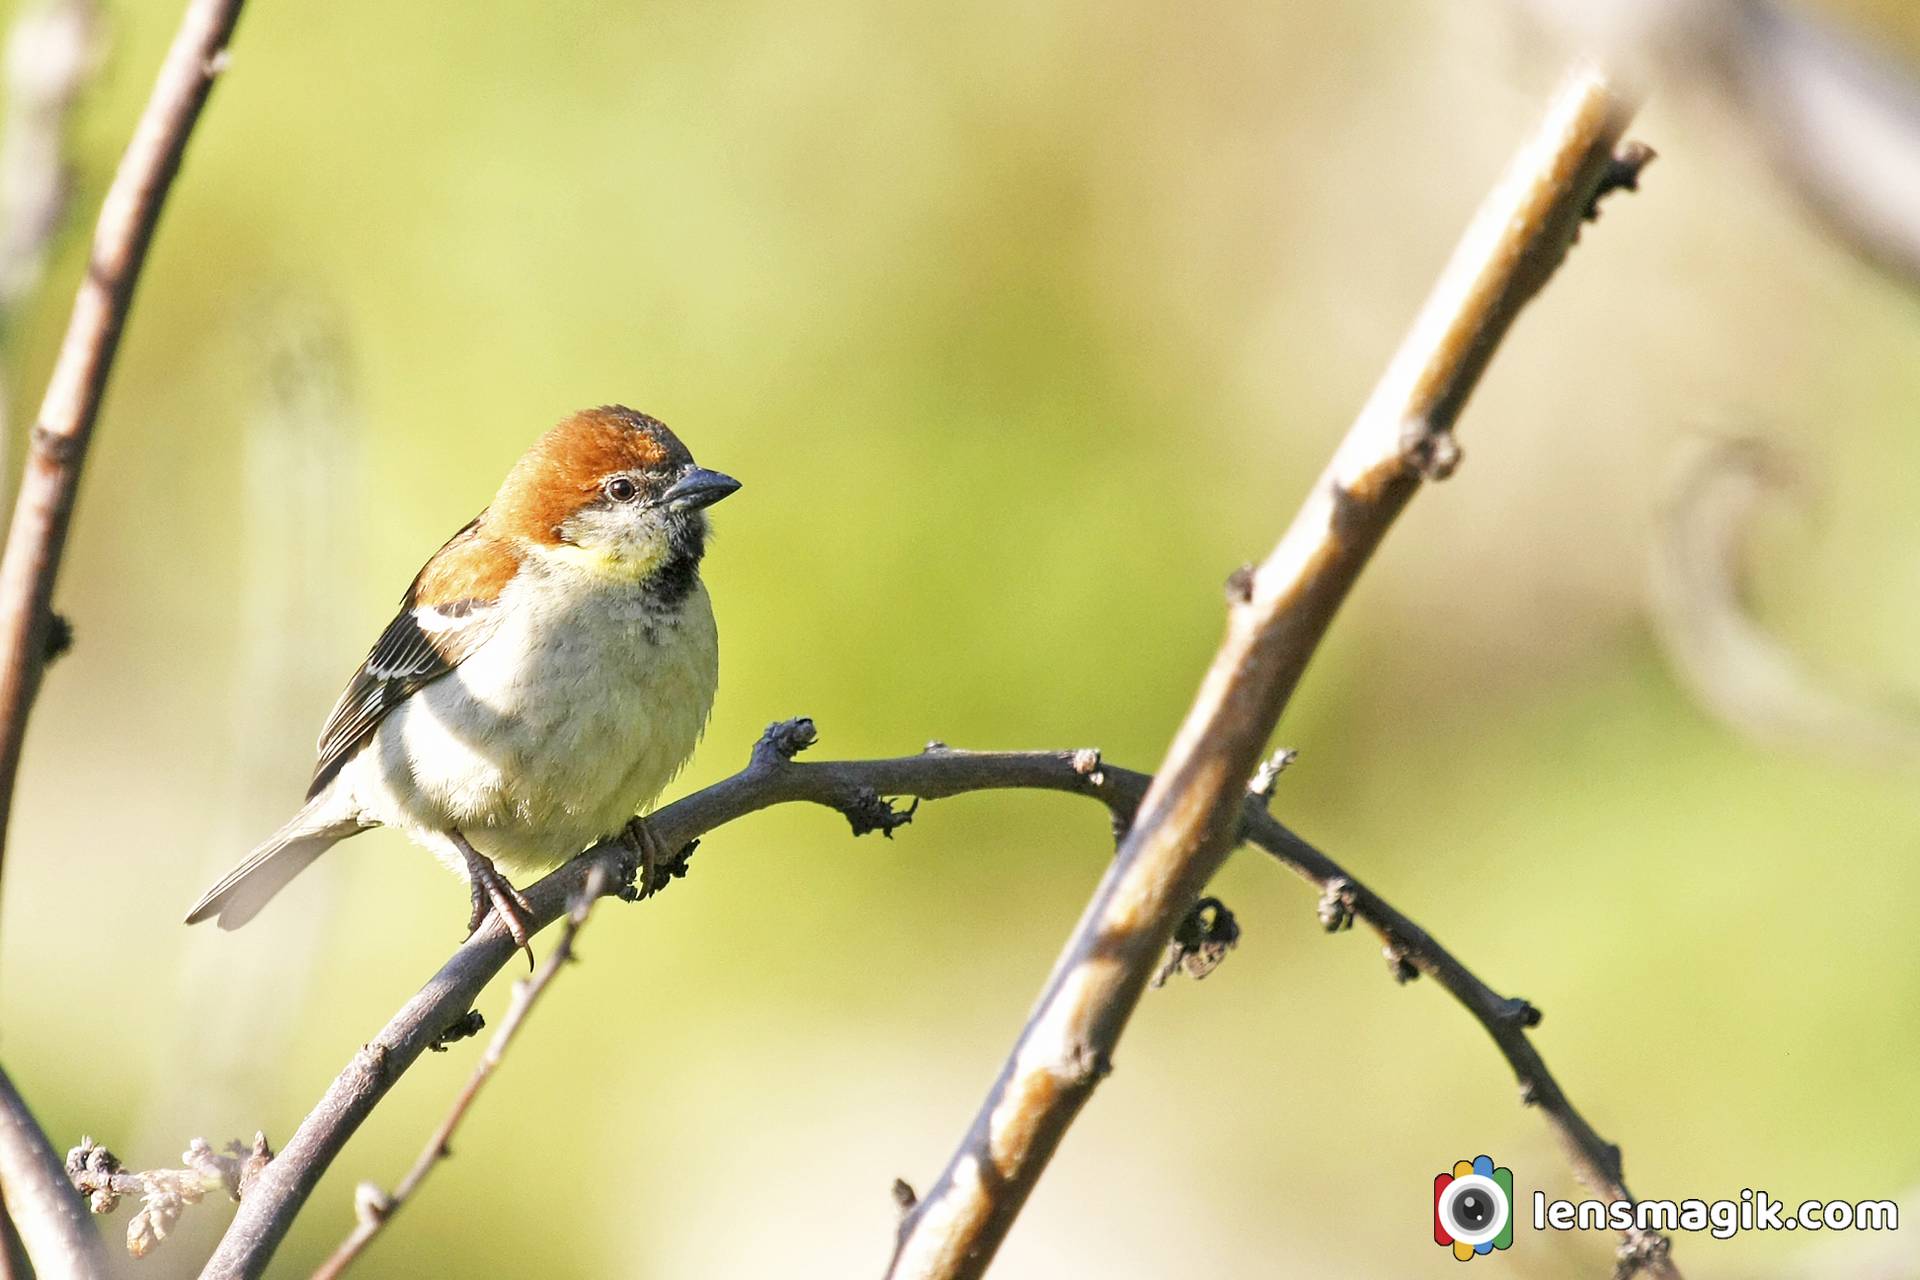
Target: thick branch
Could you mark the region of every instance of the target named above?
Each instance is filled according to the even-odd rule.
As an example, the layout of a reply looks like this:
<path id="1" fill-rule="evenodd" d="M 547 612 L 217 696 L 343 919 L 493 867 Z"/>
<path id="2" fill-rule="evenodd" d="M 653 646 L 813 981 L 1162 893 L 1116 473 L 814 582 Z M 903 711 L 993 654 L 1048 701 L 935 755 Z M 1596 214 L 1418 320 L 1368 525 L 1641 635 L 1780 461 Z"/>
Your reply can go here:
<path id="1" fill-rule="evenodd" d="M 774 724 L 756 747 L 746 770 L 660 810 L 648 820 L 667 848 L 679 848 L 727 822 L 779 803 L 804 802 L 832 807 L 848 817 L 856 831 L 891 829 L 906 817 L 880 797 L 899 796 L 930 800 L 983 791 L 1021 789 L 1056 791 L 1095 799 L 1120 821 L 1129 820 L 1151 783 L 1147 775 L 1103 763 L 1093 751 L 977 753 L 935 747 L 918 756 L 884 760 L 800 763 L 790 757 L 814 738 L 810 721 Z M 279 1156 L 255 1180 L 204 1277 L 258 1276 L 329 1164 L 398 1077 L 448 1030 L 463 1024 L 477 994 L 514 954 L 511 942 L 491 919 L 387 1025 L 337 1079 Z M 1433 976 L 1486 1028 L 1522 1084 L 1523 1096 L 1540 1107 L 1565 1144 L 1580 1176 L 1602 1194 L 1626 1199 L 1617 1152 L 1574 1109 L 1525 1035 L 1538 1017 L 1524 1001 L 1501 997 L 1423 930 L 1250 799 L 1243 804 L 1244 837 L 1323 890 L 1322 920 L 1330 919 L 1327 901 L 1340 904 L 1335 926 L 1358 918 L 1373 926 L 1400 962 Z M 599 876 L 602 891 L 612 891 L 628 852 L 616 841 L 589 851 L 528 890 L 539 926 L 550 923 Z"/>
<path id="2" fill-rule="evenodd" d="M 997 1081 L 938 1181 L 905 1218 L 890 1276 L 903 1280 L 957 1280 L 982 1275 L 1066 1131 L 1110 1065 L 1111 1054 L 1177 923 L 1224 860 L 1238 830 L 1246 783 L 1308 661 L 1369 557 L 1423 478 L 1444 478 L 1459 459 L 1450 429 L 1511 322 L 1559 264 L 1604 185 L 1631 185 L 1615 157 L 1631 108 L 1600 71 L 1582 67 L 1564 85 L 1540 127 L 1479 211 L 1407 339 L 1285 536 L 1263 564 L 1234 578 L 1227 635 L 1118 854 L 1063 952 Z"/>
<path id="3" fill-rule="evenodd" d="M 50 601 L 67 534 L 81 470 L 105 386 L 157 221 L 191 133 L 223 62 L 243 0 L 192 0 L 104 201 L 94 235 L 89 260 L 32 436 L 0 572 L 0 859 L 4 858 L 5 838 L 26 724 L 42 673 L 50 630 Z"/>
<path id="4" fill-rule="evenodd" d="M 5 1187 L 5 1204 L 39 1280 L 90 1280 L 107 1274 L 105 1255 L 83 1203 L 68 1182 L 62 1161 L 45 1136 L 7 1074 L 0 1069 L 0 1185 Z"/>

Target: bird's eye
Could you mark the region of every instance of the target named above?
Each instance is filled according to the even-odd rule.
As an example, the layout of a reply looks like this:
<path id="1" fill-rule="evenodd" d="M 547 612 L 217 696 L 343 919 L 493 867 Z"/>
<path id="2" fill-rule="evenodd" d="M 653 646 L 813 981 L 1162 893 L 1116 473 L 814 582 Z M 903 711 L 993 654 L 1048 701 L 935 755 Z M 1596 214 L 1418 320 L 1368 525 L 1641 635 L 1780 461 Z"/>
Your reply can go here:
<path id="1" fill-rule="evenodd" d="M 602 490 L 608 498 L 617 503 L 630 503 L 638 496 L 638 488 L 632 479 L 624 476 L 616 476 L 606 481 Z"/>

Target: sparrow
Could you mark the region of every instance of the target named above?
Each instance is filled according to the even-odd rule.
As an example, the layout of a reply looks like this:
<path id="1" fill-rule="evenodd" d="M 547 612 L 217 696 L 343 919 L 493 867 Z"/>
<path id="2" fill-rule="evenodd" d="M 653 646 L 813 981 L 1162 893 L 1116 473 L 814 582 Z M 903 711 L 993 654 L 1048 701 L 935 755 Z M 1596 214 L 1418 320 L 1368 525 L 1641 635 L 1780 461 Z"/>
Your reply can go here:
<path id="1" fill-rule="evenodd" d="M 738 480 L 697 466 L 683 443 L 659 420 L 616 404 L 572 414 L 537 440 L 512 468 L 491 503 L 428 560 L 324 723 L 306 805 L 205 894 L 186 916 L 188 925 L 214 917 L 227 930 L 245 924 L 291 879 L 337 842 L 377 826 L 398 827 L 469 881 L 469 937 L 491 909 L 521 948 L 528 947 L 528 905 L 507 877 L 543 874 L 600 840 L 620 835 L 641 858 L 651 884 L 661 852 L 639 815 L 690 757 L 708 719 L 718 680 L 717 633 L 709 596 L 698 575 L 709 532 L 706 508 L 740 488 Z"/>

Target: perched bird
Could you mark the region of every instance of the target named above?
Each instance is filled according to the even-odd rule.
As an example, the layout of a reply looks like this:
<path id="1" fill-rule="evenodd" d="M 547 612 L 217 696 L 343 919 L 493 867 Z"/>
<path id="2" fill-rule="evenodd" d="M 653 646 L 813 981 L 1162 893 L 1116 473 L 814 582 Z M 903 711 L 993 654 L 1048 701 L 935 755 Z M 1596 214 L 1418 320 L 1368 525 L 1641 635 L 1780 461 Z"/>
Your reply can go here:
<path id="1" fill-rule="evenodd" d="M 543 435 L 512 468 L 491 504 L 428 560 L 326 721 L 306 805 L 191 908 L 188 924 L 214 917 L 229 930 L 245 923 L 285 884 L 335 843 L 375 826 L 398 827 L 467 877 L 471 892 L 470 934 L 492 908 L 520 947 L 527 946 L 527 904 L 508 879 L 549 871 L 602 838 L 625 836 L 652 875 L 661 852 L 638 815 L 688 759 L 706 723 L 717 686 L 717 632 L 699 569 L 709 532 L 705 508 L 739 489 L 738 480 L 696 466 L 684 445 L 662 422 L 620 405 L 577 412 Z"/>

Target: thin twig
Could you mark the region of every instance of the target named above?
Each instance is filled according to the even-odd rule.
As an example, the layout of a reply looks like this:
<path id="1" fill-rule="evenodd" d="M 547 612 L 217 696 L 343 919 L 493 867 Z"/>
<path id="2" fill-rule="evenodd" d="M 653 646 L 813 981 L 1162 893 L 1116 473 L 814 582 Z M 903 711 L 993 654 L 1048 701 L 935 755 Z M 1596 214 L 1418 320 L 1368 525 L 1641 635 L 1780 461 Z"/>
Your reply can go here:
<path id="1" fill-rule="evenodd" d="M 402 1180 L 390 1194 L 364 1183 L 357 1198 L 357 1225 L 348 1237 L 313 1274 L 313 1280 L 332 1280 L 341 1275 L 412 1196 L 433 1168 L 451 1154 L 450 1142 L 487 1080 L 491 1077 L 534 1006 L 564 966 L 572 960 L 575 942 L 597 899 L 609 889 L 605 866 L 594 862 L 570 907 L 561 936 L 536 973 L 515 984 L 508 1010 L 453 1105 Z"/>
<path id="2" fill-rule="evenodd" d="M 226 57 L 226 47 L 244 0 L 191 0 L 102 206 L 87 266 L 32 437 L 0 571 L 0 867 L 27 721 L 42 675 L 50 626 L 50 601 L 65 543 L 82 466 L 119 341 L 157 221 L 191 133 Z"/>
<path id="3" fill-rule="evenodd" d="M 1367 923 L 1380 938 L 1391 974 L 1402 983 L 1422 973 L 1434 979 L 1469 1012 L 1493 1040 L 1520 1084 L 1522 1104 L 1539 1108 L 1560 1141 L 1577 1177 L 1604 1200 L 1634 1200 L 1624 1180 L 1621 1149 L 1601 1136 L 1569 1100 L 1526 1033 L 1543 1019 L 1540 1010 L 1522 998 L 1501 996 L 1425 930 L 1347 872 L 1338 863 L 1264 813 L 1250 813 L 1245 837 L 1322 889 L 1318 915 L 1329 933 L 1345 930 L 1356 919 Z M 1623 1233 L 1621 1255 L 1662 1280 L 1679 1280 L 1679 1273 L 1668 1257 L 1668 1241 L 1657 1234 L 1633 1230 Z"/>
<path id="4" fill-rule="evenodd" d="M 1558 267 L 1603 186 L 1632 185 L 1616 155 L 1632 107 L 1600 70 L 1583 65 L 1563 85 L 1541 125 L 1480 209 L 1401 349 L 1284 537 L 1263 563 L 1232 578 L 1227 634 L 1123 844 L 1071 937 L 989 1095 L 937 1181 L 903 1220 L 890 1276 L 898 1280 L 963 1280 L 983 1274 L 1076 1115 L 1109 1070 L 1114 1047 L 1164 953 L 1171 932 L 1222 863 L 1240 826 L 1247 784 L 1309 659 L 1370 555 L 1424 478 L 1444 478 L 1459 461 L 1452 426 L 1514 317 Z"/>
<path id="5" fill-rule="evenodd" d="M 784 803 L 810 803 L 837 809 L 860 831 L 896 828 L 905 815 L 879 797 L 933 800 L 982 791 L 1021 789 L 1061 792 L 1097 800 L 1121 823 L 1131 818 L 1152 780 L 1145 774 L 1100 762 L 1097 751 L 967 753 L 937 746 L 917 756 L 878 760 L 805 763 L 791 757 L 814 739 L 810 721 L 788 721 L 769 727 L 744 770 L 654 813 L 648 822 L 667 848 L 683 848 L 695 838 L 752 812 Z M 335 1156 L 407 1067 L 466 1017 L 476 995 L 514 953 L 510 939 L 490 920 L 385 1027 L 340 1075 L 292 1139 L 249 1191 L 204 1277 L 258 1276 Z M 1484 1026 L 1516 1074 L 1527 1098 L 1539 1107 L 1567 1146 L 1577 1173 L 1600 1193 L 1625 1199 L 1617 1149 L 1600 1137 L 1570 1103 L 1525 1035 L 1537 1016 L 1525 1002 L 1500 996 L 1428 934 L 1331 860 L 1269 815 L 1256 797 L 1244 800 L 1244 837 L 1321 889 L 1324 921 L 1328 889 L 1337 888 L 1345 923 L 1363 919 L 1414 969 L 1431 975 Z M 609 878 L 629 854 L 617 841 L 593 849 L 528 889 L 536 925 L 545 926 L 598 875 Z"/>
<path id="6" fill-rule="evenodd" d="M 5 1205 L 39 1280 L 93 1280 L 106 1274 L 106 1255 L 82 1201 L 69 1184 L 61 1158 L 52 1147 L 4 1070 L 0 1070 L 0 1185 L 5 1187 Z"/>

